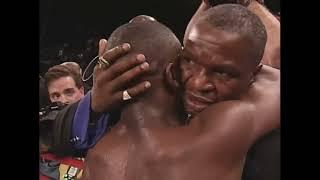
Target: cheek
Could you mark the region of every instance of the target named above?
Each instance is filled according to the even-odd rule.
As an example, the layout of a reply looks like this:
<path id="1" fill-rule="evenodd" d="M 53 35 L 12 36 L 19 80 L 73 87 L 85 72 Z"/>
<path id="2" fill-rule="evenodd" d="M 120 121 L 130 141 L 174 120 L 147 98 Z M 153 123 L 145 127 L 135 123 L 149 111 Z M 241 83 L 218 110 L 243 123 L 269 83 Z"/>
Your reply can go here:
<path id="1" fill-rule="evenodd" d="M 185 83 L 190 76 L 192 75 L 192 71 L 191 70 L 188 66 L 184 65 L 180 65 L 179 72 L 180 73 L 178 73 L 180 77 L 179 78 L 182 83 L 185 84 Z"/>
<path id="2" fill-rule="evenodd" d="M 179 79 L 181 80 L 182 84 L 186 84 L 190 78 L 191 78 L 198 72 L 200 72 L 200 68 L 195 65 L 196 64 L 191 65 L 186 63 L 182 63 L 181 62 L 179 71 L 180 77 Z"/>
<path id="3" fill-rule="evenodd" d="M 80 90 L 77 91 L 77 95 L 80 99 L 81 98 L 84 96 L 84 91 Z"/>
<path id="4" fill-rule="evenodd" d="M 238 98 L 241 92 L 241 82 L 238 80 L 233 79 L 233 80 L 226 81 L 218 80 L 215 81 L 215 84 L 220 101 L 221 100 L 226 100 L 231 99 Z"/>
<path id="5" fill-rule="evenodd" d="M 56 100 L 50 97 L 50 101 L 53 102 L 57 101 Z"/>
<path id="6" fill-rule="evenodd" d="M 80 98 L 82 94 L 81 93 L 80 91 L 76 91 L 74 95 L 72 96 L 78 99 Z"/>

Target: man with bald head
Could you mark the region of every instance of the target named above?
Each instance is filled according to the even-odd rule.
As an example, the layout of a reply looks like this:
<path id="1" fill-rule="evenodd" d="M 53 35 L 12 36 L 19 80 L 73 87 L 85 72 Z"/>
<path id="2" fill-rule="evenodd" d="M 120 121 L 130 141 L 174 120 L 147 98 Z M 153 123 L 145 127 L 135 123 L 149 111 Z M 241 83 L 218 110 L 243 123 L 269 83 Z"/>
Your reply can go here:
<path id="1" fill-rule="evenodd" d="M 110 112 L 110 108 L 113 103 L 111 102 L 119 101 L 123 101 L 121 92 L 123 91 L 123 88 L 118 86 L 120 88 L 118 88 L 113 92 L 115 96 L 110 95 L 110 87 L 112 87 L 111 82 L 110 84 L 111 80 L 109 81 L 102 81 L 105 83 L 99 85 L 99 89 L 96 89 L 95 94 L 96 94 L 96 98 L 92 99 L 91 103 L 95 103 L 100 104 L 99 111 L 96 112 L 102 112 L 101 109 L 105 112 Z M 268 20 L 273 18 L 267 15 L 268 11 L 255 1 L 252 1 L 249 5 L 248 9 L 255 11 L 256 14 L 261 15 L 260 17 L 265 25 L 266 25 L 268 33 L 268 37 L 270 35 L 269 32 L 271 32 L 271 37 L 276 37 L 278 36 L 273 36 L 272 32 L 276 32 L 276 28 L 272 27 L 272 23 Z M 103 55 L 104 49 L 102 43 L 100 43 L 99 50 L 99 55 L 102 56 L 102 55 L 111 62 L 112 66 L 107 69 L 104 69 L 104 71 L 110 71 L 108 70 L 115 72 L 113 66 L 118 63 L 113 58 L 120 56 L 118 55 L 114 55 L 116 54 L 114 50 L 112 48 L 110 52 L 112 52 L 114 53 L 109 53 L 109 52 L 105 53 L 107 55 Z M 138 94 L 148 89 L 147 86 L 144 86 L 144 82 L 140 83 L 136 86 L 140 89 L 138 90 L 133 90 L 132 86 L 128 89 L 131 89 L 128 91 L 132 98 L 136 98 L 137 94 Z M 139 74 L 141 73 L 137 73 L 135 65 L 139 66 L 139 64 L 144 62 L 142 58 L 142 62 L 140 58 L 143 56 L 140 55 L 136 58 L 140 60 L 135 62 L 140 62 L 138 63 L 132 63 L 135 58 L 131 58 L 129 66 L 126 66 L 127 70 L 131 68 L 133 68 L 133 69 L 129 71 L 134 72 L 136 73 L 134 74 Z M 212 104 L 209 103 L 212 102 L 212 100 L 203 103 L 201 98 L 196 99 L 198 98 L 193 97 L 191 99 L 196 102 L 194 103 L 203 106 L 199 110 L 204 110 L 204 105 L 208 106 Z M 206 3 L 202 3 L 199 9 L 201 9 L 204 13 L 209 7 Z M 115 48 L 115 49 L 123 52 L 127 52 L 127 50 L 123 49 L 122 50 L 120 46 Z M 113 84 L 119 83 L 117 82 L 118 78 L 114 77 L 113 76 L 112 81 Z M 188 66 L 187 70 L 190 69 L 192 70 L 192 67 L 197 67 L 197 69 L 203 69 L 198 67 L 200 66 L 194 66 L 190 65 L 192 66 Z M 273 42 L 277 43 L 277 38 L 269 38 L 272 40 L 269 42 Z M 122 75 L 120 72 L 119 74 L 119 79 L 121 74 L 121 76 L 124 74 L 128 74 L 123 68 Z M 133 20 L 135 21 L 140 19 L 145 20 L 150 18 L 148 18 L 143 17 Z M 74 143 L 77 145 L 83 143 L 81 142 L 86 142 L 85 139 L 82 140 L 78 142 L 80 143 Z M 193 86 L 188 86 L 194 89 L 192 90 L 196 92 L 199 91 L 192 85 Z M 268 73 L 260 73 L 260 75 L 263 74 L 267 75 L 267 80 L 269 77 Z M 268 53 L 273 51 L 268 51 L 265 55 L 269 56 L 272 54 Z M 225 93 L 225 91 L 221 91 L 221 88 L 217 91 L 220 93 Z M 263 80 L 266 78 L 256 78 L 259 83 L 259 80 Z M 220 87 L 221 87 L 226 88 L 222 86 L 221 85 L 226 84 L 227 83 L 221 83 L 220 82 Z M 185 37 L 187 40 L 188 36 L 188 32 L 186 32 L 186 35 Z M 141 68 L 141 69 L 142 74 L 145 70 L 146 69 Z M 203 76 L 196 76 L 201 80 Z M 97 94 L 98 90 L 104 94 Z M 266 67 L 265 69 L 263 66 L 262 70 L 264 70 L 261 72 L 265 72 Z M 201 92 L 204 94 L 209 94 L 211 93 Z M 273 67 L 277 67 L 277 63 L 273 64 L 276 65 Z M 268 64 L 267 61 L 264 61 L 265 64 Z M 196 109 L 197 109 L 197 106 L 192 106 Z M 97 106 L 91 106 L 91 108 L 94 107 L 99 107 Z M 201 99 L 200 102 L 196 100 L 200 99 Z M 264 162 L 261 161 L 261 166 Z M 190 62 L 192 63 L 196 60 L 194 60 Z M 95 108 L 93 108 L 93 110 L 98 110 Z M 266 178 L 269 177 L 269 173 L 268 176 L 265 176 Z M 197 60 L 200 57 L 196 57 Z M 219 73 L 223 75 L 225 74 L 223 73 Z M 203 91 L 200 88 L 200 92 Z M 90 107 L 90 103 L 88 107 L 89 109 Z M 274 146 L 270 146 L 271 149 Z M 268 150 L 264 152 L 268 153 Z M 187 28 L 192 27 L 192 26 L 187 26 L 189 27 Z M 189 56 L 185 54 L 184 56 Z M 188 24 L 192 25 L 193 23 Z M 220 102 L 218 101 L 214 101 L 215 102 Z M 192 78 L 193 80 L 196 78 Z M 189 99 L 191 98 L 187 98 L 185 99 Z M 90 131 L 90 127 L 89 125 L 89 129 Z M 273 66 L 272 62 L 271 65 Z M 198 14 L 198 13 L 199 12 L 195 13 Z M 214 90 L 214 89 L 215 88 L 211 89 Z M 264 88 L 260 88 L 263 89 L 262 92 Z M 89 146 L 92 147 L 92 145 Z M 255 169 L 257 169 L 256 166 Z M 269 18 L 264 18 L 267 17 Z M 193 58 L 192 56 L 191 59 Z M 78 136 L 73 136 L 76 137 Z"/>
<path id="2" fill-rule="evenodd" d="M 138 144 L 141 127 L 148 127 L 163 128 L 176 126 L 180 126 L 184 123 L 176 107 L 181 105 L 177 100 L 177 95 L 171 84 L 174 80 L 171 71 L 172 64 L 177 58 L 182 48 L 180 42 L 172 32 L 168 28 L 156 21 L 142 21 L 135 19 L 134 20 L 116 29 L 111 35 L 109 39 L 109 48 L 112 48 L 119 44 L 127 42 L 131 44 L 131 51 L 125 56 L 133 56 L 143 52 L 147 60 L 141 65 L 149 68 L 145 76 L 138 79 L 135 81 L 146 81 L 153 84 L 148 93 L 136 98 L 125 106 L 122 111 L 120 120 L 110 132 L 101 139 L 87 155 L 83 179 L 121 179 L 125 178 L 130 179 L 141 178 L 144 168 L 135 172 L 134 164 L 137 159 L 143 151 L 137 150 L 142 148 Z M 121 57 L 113 67 L 120 66 L 128 59 Z M 130 163 L 130 171 L 123 167 Z M 137 82 L 128 82 L 128 87 Z M 137 149 L 132 147 L 138 145 Z"/>
<path id="3" fill-rule="evenodd" d="M 266 33 L 263 25 L 256 16 L 243 7 L 236 5 L 220 5 L 208 10 L 191 31 L 194 35 L 187 42 L 179 60 L 181 69 L 177 73 L 169 61 L 176 58 L 179 48 L 179 42 L 174 40 L 173 35 L 156 22 L 133 23 L 122 26 L 113 33 L 109 42 L 113 48 L 113 41 L 120 43 L 129 42 L 132 46 L 132 51 L 126 56 L 132 56 L 136 53 L 144 53 L 150 65 L 148 72 L 142 80 L 147 80 L 153 85 L 142 97 L 137 97 L 126 105 L 123 109 L 120 120 L 110 132 L 102 138 L 88 154 L 85 168 L 84 179 L 208 179 L 240 179 L 246 154 L 250 146 L 259 138 L 279 125 L 279 73 L 271 68 L 259 66 L 266 40 Z M 188 125 L 184 125 L 184 120 L 178 112 L 177 106 L 179 102 L 176 98 L 177 87 L 179 78 L 182 84 L 191 83 L 197 91 L 197 83 L 204 83 L 205 86 L 201 94 L 189 93 L 185 104 L 191 113 L 195 112 L 199 113 Z M 204 104 L 215 102 L 215 104 L 204 110 Z M 236 26 L 245 21 L 246 29 Z M 252 51 L 251 46 L 256 46 L 259 51 Z M 215 87 L 214 94 L 206 92 L 205 89 L 212 91 Z M 214 56 L 206 54 L 211 51 L 215 51 Z M 160 46 L 149 40 L 152 37 Z M 165 38 L 170 44 L 162 44 Z M 259 35 L 258 41 L 252 38 Z M 226 11 L 225 17 L 219 16 Z M 157 30 L 149 24 L 155 24 Z M 197 81 L 193 81 L 194 77 L 198 77 Z M 194 49 L 198 47 L 203 47 L 203 49 Z M 169 33 L 161 33 L 162 30 Z M 209 33 L 215 35 L 209 37 Z M 136 38 L 131 37 L 134 33 Z M 139 34 L 144 34 L 141 38 Z M 193 71 L 194 67 L 198 71 Z M 188 51 L 192 48 L 193 52 Z"/>

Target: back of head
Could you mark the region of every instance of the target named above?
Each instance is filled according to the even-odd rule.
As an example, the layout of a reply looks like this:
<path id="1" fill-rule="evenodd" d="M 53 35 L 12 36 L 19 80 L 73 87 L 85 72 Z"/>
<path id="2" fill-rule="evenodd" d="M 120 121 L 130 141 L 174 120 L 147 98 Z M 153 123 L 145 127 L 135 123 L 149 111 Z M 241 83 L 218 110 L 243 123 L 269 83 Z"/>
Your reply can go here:
<path id="1" fill-rule="evenodd" d="M 148 21 L 156 21 L 156 19 L 150 16 L 146 15 L 139 15 L 135 17 L 130 20 L 129 23 L 139 22 Z"/>
<path id="2" fill-rule="evenodd" d="M 251 41 L 252 45 L 252 55 L 255 60 L 257 64 L 259 64 L 263 56 L 266 43 L 267 39 L 267 33 L 265 27 L 259 17 L 246 8 L 240 5 L 236 4 L 221 4 L 223 5 L 218 5 L 211 8 L 207 10 L 204 14 L 198 21 L 205 21 L 213 27 L 227 32 L 240 34 L 241 36 L 246 38 Z"/>
<path id="3" fill-rule="evenodd" d="M 177 97 L 175 91 L 170 91 L 169 82 L 166 75 L 170 74 L 166 70 L 170 63 L 175 61 L 182 49 L 180 42 L 172 31 L 158 21 L 154 21 L 144 20 L 140 21 L 138 16 L 138 18 L 117 28 L 110 36 L 108 42 L 108 49 L 124 43 L 129 43 L 131 47 L 129 53 L 116 61 L 123 61 L 128 60 L 128 57 L 134 57 L 138 54 L 144 54 L 146 61 L 149 65 L 148 71 L 143 74 L 142 77 L 137 78 L 129 83 L 128 83 L 126 88 L 132 87 L 137 84 L 146 80 L 151 83 L 151 87 L 139 97 L 135 96 L 126 106 L 122 108 L 121 117 L 120 119 L 126 122 L 126 118 L 129 122 L 133 122 L 138 119 L 148 117 L 149 121 L 147 120 L 140 123 L 131 124 L 130 127 L 136 127 L 138 124 L 146 127 L 159 121 L 163 123 L 169 124 L 177 122 L 164 122 L 169 119 L 174 120 L 173 116 L 180 113 L 178 103 Z"/>
<path id="4" fill-rule="evenodd" d="M 113 32 L 109 38 L 108 43 L 109 44 L 108 48 L 110 49 L 114 47 L 123 43 L 128 43 L 132 46 L 129 54 L 136 54 L 140 53 L 145 55 L 146 59 L 150 66 L 149 67 L 150 71 L 144 78 L 149 80 L 153 84 L 152 80 L 156 78 L 163 77 L 163 73 L 167 65 L 172 62 L 177 58 L 178 54 L 181 50 L 181 45 L 179 41 L 173 32 L 168 28 L 162 24 L 156 21 L 130 21 L 132 22 L 123 25 L 118 28 Z"/>

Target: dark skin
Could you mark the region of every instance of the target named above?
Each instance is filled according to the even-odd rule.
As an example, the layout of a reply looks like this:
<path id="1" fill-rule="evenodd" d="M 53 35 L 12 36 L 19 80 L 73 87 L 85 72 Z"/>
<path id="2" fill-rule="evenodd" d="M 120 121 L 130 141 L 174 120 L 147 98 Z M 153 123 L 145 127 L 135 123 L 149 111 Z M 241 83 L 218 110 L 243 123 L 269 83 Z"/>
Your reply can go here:
<path id="1" fill-rule="evenodd" d="M 201 111 L 211 104 L 222 101 L 233 99 L 239 99 L 240 95 L 247 91 L 248 88 L 260 66 L 254 66 L 252 62 L 253 60 L 247 51 L 243 51 L 243 47 L 247 47 L 250 45 L 247 40 L 240 37 L 236 34 L 214 29 L 204 21 L 192 29 L 183 51 L 180 64 L 182 81 L 185 91 L 183 98 L 185 103 L 185 107 L 186 111 L 193 115 Z"/>
<path id="2" fill-rule="evenodd" d="M 104 72 L 105 76 L 112 76 L 112 78 L 98 78 L 92 92 L 93 95 L 91 107 L 94 112 L 109 112 L 113 109 L 122 105 L 123 103 L 121 96 L 121 93 L 126 89 L 122 87 L 128 82 L 135 78 L 143 75 L 148 69 L 148 67 L 144 68 L 138 68 L 145 60 L 144 54 L 140 54 L 127 58 L 129 59 L 116 68 L 112 68 L 112 66 L 118 64 L 117 59 L 130 51 L 130 45 L 127 49 L 126 46 L 120 45 L 107 51 L 107 41 L 103 38 L 99 44 L 99 56 L 102 56 L 109 60 L 111 63 L 111 68 L 106 68 L 95 72 L 95 76 L 99 76 L 98 73 Z M 245 6 L 259 17 L 265 26 L 268 34 L 268 38 L 264 54 L 261 63 L 278 69 L 280 68 L 280 23 L 266 8 L 262 6 L 260 1 L 251 0 L 251 1 L 236 1 L 241 5 Z M 189 23 L 186 30 L 184 40 L 184 45 L 188 37 L 191 29 L 201 16 L 206 11 L 210 8 L 209 4 L 207 0 L 203 0 L 197 11 L 192 18 Z M 147 91 L 150 86 L 148 86 L 148 82 L 140 82 L 128 90 L 129 94 L 133 97 L 140 95 Z M 144 21 L 149 20 L 154 21 L 154 18 L 149 16 L 141 15 L 132 19 L 132 21 Z M 119 81 L 120 76 L 126 72 L 125 81 Z M 113 75 L 118 73 L 118 77 Z M 207 103 L 208 106 L 213 103 Z M 99 84 L 99 88 L 95 88 Z M 219 2 L 224 3 L 223 1 Z"/>
<path id="3" fill-rule="evenodd" d="M 83 179 L 179 179 L 222 179 L 229 180 L 240 179 L 246 154 L 250 146 L 260 137 L 274 128 L 279 127 L 280 119 L 279 111 L 280 107 L 279 98 L 280 94 L 279 83 L 279 71 L 269 67 L 261 68 L 250 61 L 239 68 L 239 77 L 237 81 L 243 81 L 242 85 L 236 83 L 232 85 L 237 89 L 231 92 L 221 91 L 226 94 L 225 101 L 216 103 L 199 113 L 188 126 L 176 126 L 182 118 L 176 113 L 176 103 L 171 100 L 175 99 L 175 94 L 164 88 L 158 88 L 165 86 L 163 81 L 151 82 L 157 89 L 149 89 L 158 95 L 140 99 L 124 108 L 120 121 L 109 133 L 102 138 L 92 150 L 88 153 L 84 175 Z M 239 61 L 246 62 L 245 52 L 234 58 L 223 58 L 211 64 L 211 68 L 220 66 L 224 64 L 235 64 Z M 240 52 L 248 51 L 248 41 L 236 35 L 222 35 L 226 39 L 238 45 L 242 48 Z M 164 71 L 166 81 L 175 87 L 172 71 Z M 212 44 L 219 44 L 206 39 L 208 33 L 222 36 L 221 32 L 205 31 L 200 35 L 204 35 L 204 39 Z M 199 23 L 194 27 L 200 30 L 206 29 L 205 24 Z M 196 44 L 201 37 L 187 40 Z M 184 51 L 189 49 L 188 43 Z M 201 63 L 194 60 L 200 67 Z M 246 88 L 247 94 L 242 93 Z M 231 52 L 238 52 L 237 49 Z"/>
<path id="4" fill-rule="evenodd" d="M 266 28 L 268 36 L 268 40 L 267 41 L 265 50 L 264 55 L 261 61 L 262 64 L 270 66 L 274 68 L 280 69 L 280 23 L 276 16 L 275 16 L 267 9 L 263 5 L 263 1 L 261 0 L 255 1 L 257 0 L 232 0 L 234 3 L 242 5 L 248 8 L 252 12 L 258 16 L 263 23 Z M 193 26 L 202 15 L 204 13 L 211 7 L 209 4 L 208 0 L 202 0 L 202 2 L 190 21 L 186 29 L 184 39 L 184 44 L 190 32 L 191 27 Z M 221 4 L 228 2 L 229 1 L 217 1 L 213 0 L 214 3 Z"/>
<path id="5" fill-rule="evenodd" d="M 125 85 L 136 77 L 140 76 L 148 70 L 149 66 L 147 62 L 145 62 L 145 56 L 141 54 L 130 55 L 130 60 L 126 61 L 119 61 L 115 62 L 116 59 L 125 54 L 130 50 L 130 45 L 127 43 L 115 47 L 106 52 L 105 51 L 107 48 L 107 41 L 103 39 L 99 43 L 99 56 L 102 56 L 109 61 L 110 64 L 113 64 L 109 67 L 105 67 L 99 68 L 99 64 L 95 66 L 93 80 L 91 109 L 95 112 L 109 112 L 123 103 L 122 97 L 122 93 Z M 132 96 L 136 96 L 146 91 L 151 85 L 149 81 L 145 81 L 137 84 L 127 89 L 129 94 Z"/>
<path id="6" fill-rule="evenodd" d="M 126 82 L 130 81 L 129 82 L 137 76 L 142 76 L 147 69 L 139 68 L 141 64 L 145 61 L 145 57 L 141 55 L 134 55 L 126 58 L 130 61 L 127 61 L 123 64 L 117 68 L 111 68 L 116 65 L 120 65 L 120 62 L 118 60 L 120 56 L 129 52 L 130 48 L 125 48 L 121 45 L 106 52 L 107 46 L 107 40 L 101 40 L 99 44 L 99 56 L 103 56 L 111 62 L 111 67 L 102 69 L 99 69 L 99 71 L 95 71 L 95 77 L 104 76 L 112 76 L 112 78 L 96 78 L 95 85 L 99 84 L 99 88 L 94 88 L 91 94 L 97 94 L 92 97 L 92 110 L 96 112 L 109 112 L 116 106 L 123 105 L 124 103 L 121 97 L 121 93 L 127 88 L 125 88 Z M 274 29 L 276 33 L 278 28 L 272 28 L 277 26 L 269 20 L 273 17 L 266 16 L 269 12 L 260 10 L 266 9 L 260 5 L 256 3 L 251 3 L 251 5 L 247 8 L 253 11 L 253 7 L 257 7 L 255 12 L 261 19 L 265 25 L 267 29 L 268 33 L 268 37 L 275 40 L 278 38 L 272 38 L 274 34 L 270 36 L 269 29 Z M 137 86 L 132 86 L 129 90 L 129 94 L 134 98 L 140 94 L 144 94 L 149 89 L 143 84 L 147 82 L 141 82 L 141 84 L 137 84 Z M 273 57 L 274 47 L 279 47 L 279 42 L 274 40 L 274 45 L 268 41 L 267 48 L 271 46 L 270 51 L 265 51 L 265 56 Z M 199 15 L 209 7 L 203 2 L 195 15 Z M 187 39 L 188 31 L 189 27 L 192 27 L 193 23 L 197 21 L 197 18 L 192 18 L 191 22 L 190 22 L 186 31 L 186 37 Z M 120 81 L 119 78 L 125 73 L 130 75 L 124 76 L 127 78 L 126 81 Z M 112 71 L 119 75 L 114 77 L 114 73 L 107 72 L 112 70 Z M 269 60 L 276 60 L 280 63 L 280 59 L 274 58 Z M 142 20 L 150 19 L 149 18 L 143 17 Z M 267 61 L 263 61 L 262 63 L 268 64 Z M 261 71 L 262 72 L 266 69 L 263 67 Z M 142 59 L 139 60 L 138 56 Z M 280 56 L 274 56 L 275 58 Z M 276 67 L 271 64 L 271 66 Z"/>

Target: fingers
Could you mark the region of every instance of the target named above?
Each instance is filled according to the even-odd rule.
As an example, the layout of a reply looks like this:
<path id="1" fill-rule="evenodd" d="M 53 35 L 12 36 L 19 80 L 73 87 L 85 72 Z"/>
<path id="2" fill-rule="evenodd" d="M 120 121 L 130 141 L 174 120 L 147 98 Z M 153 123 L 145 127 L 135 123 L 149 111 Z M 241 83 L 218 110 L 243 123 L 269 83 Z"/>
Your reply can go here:
<path id="1" fill-rule="evenodd" d="M 110 67 L 107 69 L 104 76 L 106 77 L 106 80 L 111 80 L 119 76 L 127 71 L 128 71 L 135 66 L 144 62 L 145 60 L 145 56 L 142 54 L 137 54 L 139 55 L 129 57 L 126 59 L 115 63 Z M 107 79 L 108 78 L 110 79 Z"/>
<path id="2" fill-rule="evenodd" d="M 97 84 L 99 88 L 101 83 L 99 83 L 97 81 L 97 76 L 99 76 L 99 74 L 100 74 L 102 70 L 99 66 L 99 64 L 98 64 L 94 67 L 93 76 L 93 82 L 94 84 L 98 83 L 99 84 Z"/>
<path id="3" fill-rule="evenodd" d="M 107 51 L 102 54 L 102 57 L 105 59 L 111 64 L 117 60 L 117 58 L 118 58 L 127 53 L 130 49 L 130 44 L 126 43 L 125 43 L 121 45 L 119 45 Z"/>
<path id="4" fill-rule="evenodd" d="M 118 77 L 113 80 L 112 83 L 113 90 L 117 90 L 122 88 L 123 86 L 128 85 L 126 84 L 132 80 L 145 72 L 147 72 L 149 68 L 149 64 L 146 62 L 145 62 L 124 73 Z"/>
<path id="5" fill-rule="evenodd" d="M 107 49 L 107 40 L 105 39 L 101 39 L 99 42 L 99 48 L 98 55 L 99 57 L 103 55 L 103 54 Z"/>
<path id="6" fill-rule="evenodd" d="M 144 81 L 146 82 L 142 82 L 137 85 L 135 85 L 135 86 L 128 89 L 127 90 L 128 94 L 133 98 L 138 96 L 139 95 L 143 94 L 145 92 L 151 87 L 151 83 L 148 81 Z M 123 102 L 123 91 L 120 91 L 116 93 L 115 96 L 117 100 L 122 100 Z"/>

